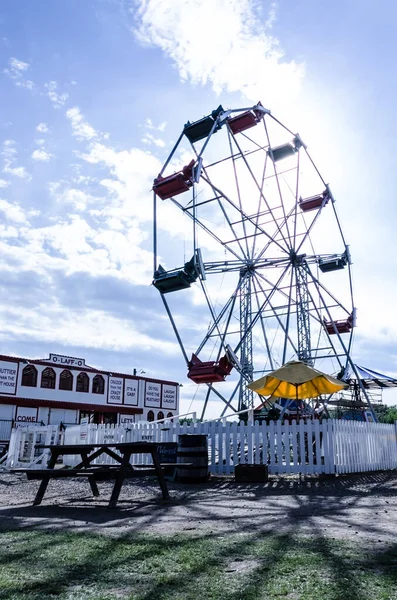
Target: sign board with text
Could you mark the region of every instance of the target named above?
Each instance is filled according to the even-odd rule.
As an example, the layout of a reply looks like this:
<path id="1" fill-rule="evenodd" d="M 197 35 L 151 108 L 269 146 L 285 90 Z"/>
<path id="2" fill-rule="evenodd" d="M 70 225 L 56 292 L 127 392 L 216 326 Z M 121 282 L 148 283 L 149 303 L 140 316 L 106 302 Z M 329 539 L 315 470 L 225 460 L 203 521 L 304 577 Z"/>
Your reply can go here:
<path id="1" fill-rule="evenodd" d="M 49 357 L 48 362 L 61 366 L 78 367 L 85 367 L 85 359 L 54 354 L 50 354 Z"/>
<path id="2" fill-rule="evenodd" d="M 161 403 L 162 408 L 169 410 L 177 410 L 177 387 L 167 384 L 163 384 L 162 388 L 162 405 Z"/>
<path id="3" fill-rule="evenodd" d="M 0 393 L 7 394 L 15 395 L 16 393 L 17 378 L 18 372 L 18 363 L 10 362 L 0 361 Z"/>
<path id="4" fill-rule="evenodd" d="M 108 388 L 108 404 L 123 404 L 123 391 L 124 379 L 117 377 L 109 377 Z"/>
<path id="5" fill-rule="evenodd" d="M 132 424 L 135 423 L 135 415 L 120 414 L 119 416 L 120 418 L 119 422 L 120 426 L 127 426 Z"/>
<path id="6" fill-rule="evenodd" d="M 161 384 L 152 382 L 146 381 L 145 392 L 145 407 L 152 408 L 160 408 L 161 404 Z"/>
<path id="7" fill-rule="evenodd" d="M 139 380 L 127 379 L 127 377 L 124 381 L 124 404 L 134 406 L 138 406 L 138 398 Z"/>

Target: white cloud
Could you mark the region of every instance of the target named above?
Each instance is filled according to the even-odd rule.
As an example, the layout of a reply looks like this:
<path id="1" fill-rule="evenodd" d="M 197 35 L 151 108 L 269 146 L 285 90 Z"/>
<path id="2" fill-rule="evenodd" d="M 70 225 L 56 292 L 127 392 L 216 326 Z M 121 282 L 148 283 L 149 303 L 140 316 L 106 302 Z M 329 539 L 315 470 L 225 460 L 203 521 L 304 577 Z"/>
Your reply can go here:
<path id="1" fill-rule="evenodd" d="M 66 111 L 66 117 L 70 120 L 72 127 L 73 131 L 73 135 L 80 140 L 91 140 L 97 137 L 99 135 L 92 126 L 87 122 L 85 120 L 78 107 L 74 107 Z"/>
<path id="2" fill-rule="evenodd" d="M 166 121 L 165 121 L 159 124 L 161 125 L 155 126 L 150 118 L 146 118 L 144 126 L 148 129 L 150 130 L 154 130 L 162 132 L 165 130 L 167 123 Z"/>
<path id="3" fill-rule="evenodd" d="M 29 63 L 24 62 L 14 57 L 9 59 L 9 68 L 3 69 L 3 73 L 10 77 L 18 87 L 23 87 L 32 90 L 35 86 L 34 82 L 30 80 L 24 78 L 24 74 L 30 67 Z"/>
<path id="4" fill-rule="evenodd" d="M 33 151 L 31 158 L 36 161 L 43 162 L 47 162 L 51 159 L 52 155 L 52 154 L 45 150 L 40 148 Z"/>
<path id="5" fill-rule="evenodd" d="M 16 203 L 11 203 L 6 200 L 0 198 L 0 211 L 4 214 L 6 218 L 13 221 L 17 223 L 26 223 L 26 217 L 25 213 L 21 207 Z"/>
<path id="6" fill-rule="evenodd" d="M 187 80 L 194 84 L 210 84 L 217 94 L 223 91 L 232 92 L 239 92 L 251 99 L 266 98 L 266 104 L 271 105 L 287 96 L 290 102 L 292 94 L 298 89 L 303 73 L 303 66 L 294 61 L 286 58 L 278 40 L 269 33 L 275 18 L 273 4 L 265 21 L 258 14 L 258 4 L 252 0 L 182 0 L 135 0 L 134 5 L 138 8 L 134 13 L 137 23 L 134 33 L 139 42 L 145 45 L 158 46 L 174 62 L 182 80 Z"/>
<path id="7" fill-rule="evenodd" d="M 45 84 L 45 88 L 48 90 L 47 94 L 50 100 L 55 108 L 61 108 L 65 104 L 69 97 L 67 93 L 58 94 L 58 85 L 56 81 L 51 81 Z"/>
<path id="8" fill-rule="evenodd" d="M 137 148 L 121 151 L 117 151 L 111 147 L 95 141 L 91 146 L 89 153 L 83 155 L 83 159 L 92 164 L 102 164 L 107 166 L 112 177 L 101 180 L 101 185 L 108 190 L 113 198 L 112 202 L 105 211 L 109 218 L 124 219 L 129 219 L 133 217 L 140 223 L 150 221 L 152 217 L 152 207 L 150 202 L 143 202 L 142 198 L 150 198 L 150 192 L 153 182 L 153 176 L 159 172 L 162 163 L 150 153 Z"/>
<path id="9" fill-rule="evenodd" d="M 75 210 L 82 211 L 86 210 L 89 205 L 93 203 L 98 203 L 97 199 L 82 190 L 75 188 L 71 188 L 61 191 L 61 182 L 52 182 L 49 186 L 50 191 L 54 196 L 57 202 L 70 204 Z"/>
<path id="10" fill-rule="evenodd" d="M 0 179 L 0 188 L 4 188 L 9 186 L 9 182 L 3 179 Z"/>
<path id="11" fill-rule="evenodd" d="M 143 144 L 149 145 L 153 145 L 157 147 L 165 147 L 165 142 L 160 138 L 155 138 L 152 134 L 148 133 L 146 133 L 141 140 Z"/>
<path id="12" fill-rule="evenodd" d="M 2 156 L 4 156 L 4 162 L 3 173 L 18 177 L 22 179 L 30 180 L 31 176 L 29 172 L 24 167 L 15 165 L 17 157 L 17 152 L 15 140 L 8 139 L 3 142 L 3 148 L 1 152 Z"/>
<path id="13" fill-rule="evenodd" d="M 45 139 L 35 139 L 35 143 L 39 146 L 41 146 L 45 145 L 46 141 Z"/>
<path id="14" fill-rule="evenodd" d="M 67 309 L 54 298 L 48 305 L 45 312 L 40 313 L 40 320 L 34 309 L 26 309 L 22 312 L 18 307 L 6 306 L 0 307 L 0 315 L 7 323 L 7 336 L 12 335 L 22 339 L 29 339 L 53 344 L 58 343 L 63 344 L 67 347 L 84 347 L 124 351 L 138 348 L 140 352 L 149 351 L 154 351 L 173 356 L 180 353 L 178 344 L 156 339 L 143 333 L 128 319 L 118 318 L 108 314 L 102 310 L 89 310 Z M 31 324 L 40 322 L 40 326 L 32 327 Z M 4 319 L 6 315 L 13 318 Z M 58 324 L 55 328 L 54 323 Z"/>
<path id="15" fill-rule="evenodd" d="M 12 57 L 9 61 L 10 66 L 13 70 L 20 71 L 25 71 L 29 68 L 29 64 L 19 60 L 14 57 Z"/>
<path id="16" fill-rule="evenodd" d="M 10 175 L 17 177 L 21 179 L 31 180 L 31 176 L 29 172 L 27 171 L 25 167 L 20 166 L 20 167 L 12 167 L 10 161 L 5 161 L 5 165 L 3 169 L 3 172 Z"/>
<path id="17" fill-rule="evenodd" d="M 37 125 L 36 130 L 41 133 L 48 133 L 49 131 L 49 129 L 46 123 L 42 122 Z"/>

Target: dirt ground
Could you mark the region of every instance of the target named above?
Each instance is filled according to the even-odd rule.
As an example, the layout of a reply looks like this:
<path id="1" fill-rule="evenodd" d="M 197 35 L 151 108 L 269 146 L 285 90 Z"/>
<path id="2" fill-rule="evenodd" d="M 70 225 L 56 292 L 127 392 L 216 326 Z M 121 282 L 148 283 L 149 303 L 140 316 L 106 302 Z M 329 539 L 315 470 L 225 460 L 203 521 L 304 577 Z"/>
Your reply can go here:
<path id="1" fill-rule="evenodd" d="M 349 539 L 363 542 L 388 544 L 395 540 L 397 508 L 397 472 L 381 472 L 327 479 L 272 478 L 265 484 L 236 483 L 233 478 L 217 477 L 204 484 L 179 484 L 175 482 L 168 482 L 171 499 L 163 502 L 156 480 L 147 478 L 127 481 L 122 490 L 118 508 L 110 510 L 107 506 L 112 484 L 108 482 L 98 483 L 101 497 L 92 499 L 88 482 L 68 479 L 51 481 L 41 506 L 33 507 L 32 502 L 39 485 L 38 481 L 27 481 L 25 474 L 10 474 L 3 471 L 0 475 L 0 531 L 27 528 L 59 528 L 77 531 L 86 530 L 116 535 L 130 532 L 171 534 L 185 532 L 201 534 L 207 532 L 223 535 L 253 532 L 288 533 Z"/>

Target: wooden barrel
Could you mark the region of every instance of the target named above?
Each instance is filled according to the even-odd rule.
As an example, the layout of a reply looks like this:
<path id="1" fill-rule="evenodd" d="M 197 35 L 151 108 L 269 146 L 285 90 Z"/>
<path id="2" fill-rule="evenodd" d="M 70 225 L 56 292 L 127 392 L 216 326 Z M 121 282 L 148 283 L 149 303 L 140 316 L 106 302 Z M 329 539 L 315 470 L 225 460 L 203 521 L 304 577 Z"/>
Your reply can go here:
<path id="1" fill-rule="evenodd" d="M 189 483 L 198 483 L 207 481 L 209 476 L 208 471 L 208 460 L 207 435 L 185 434 L 179 435 L 177 453 L 177 479 L 182 482 Z M 189 465 L 183 466 L 185 463 L 190 463 Z"/>

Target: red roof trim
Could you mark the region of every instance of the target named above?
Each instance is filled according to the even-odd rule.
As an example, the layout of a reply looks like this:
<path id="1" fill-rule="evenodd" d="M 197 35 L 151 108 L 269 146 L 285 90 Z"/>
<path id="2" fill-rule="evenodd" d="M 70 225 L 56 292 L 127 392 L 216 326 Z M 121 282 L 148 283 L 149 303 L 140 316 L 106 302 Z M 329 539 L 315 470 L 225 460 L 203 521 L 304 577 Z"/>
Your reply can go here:
<path id="1" fill-rule="evenodd" d="M 178 382 L 172 381 L 149 378 L 137 376 L 130 374 L 121 373 L 113 371 L 107 371 L 96 369 L 86 365 L 85 367 L 71 366 L 52 363 L 48 360 L 33 359 L 20 357 L 15 357 L 4 355 L 0 355 L 0 361 L 3 360 L 18 363 L 29 362 L 27 363 L 46 366 L 50 365 L 54 368 L 61 368 L 64 370 L 69 370 L 82 371 L 107 375 L 111 375 L 113 376 L 137 380 L 141 380 L 178 386 Z"/>
<path id="2" fill-rule="evenodd" d="M 32 399 L 10 396 L 0 396 L 0 404 L 14 405 L 28 407 L 42 407 L 55 408 L 69 410 L 81 410 L 89 412 L 113 412 L 125 414 L 142 414 L 144 409 L 130 407 L 125 405 L 99 405 L 47 400 L 39 399 Z"/>

